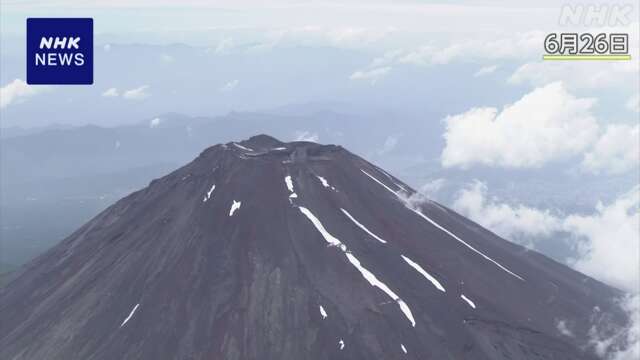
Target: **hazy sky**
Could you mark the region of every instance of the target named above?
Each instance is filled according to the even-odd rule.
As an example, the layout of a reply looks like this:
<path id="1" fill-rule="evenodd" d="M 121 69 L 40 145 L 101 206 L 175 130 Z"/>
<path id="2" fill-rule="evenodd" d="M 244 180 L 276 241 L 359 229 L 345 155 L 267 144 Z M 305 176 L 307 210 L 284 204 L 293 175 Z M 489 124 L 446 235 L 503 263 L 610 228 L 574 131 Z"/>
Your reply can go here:
<path id="1" fill-rule="evenodd" d="M 120 1 L 73 1 L 69 0 L 49 1 L 30 1 L 6 0 L 2 2 L 3 16 L 2 31 L 20 34 L 24 25 L 24 18 L 28 16 L 88 16 L 96 18 L 97 33 L 109 33 L 193 31 L 221 28 L 290 28 L 321 27 L 327 29 L 366 29 L 370 31 L 433 32 L 455 33 L 509 31 L 525 31 L 547 29 L 556 25 L 560 14 L 560 4 L 570 4 L 576 1 L 461 1 L 446 2 L 424 1 L 203 1 Z"/>

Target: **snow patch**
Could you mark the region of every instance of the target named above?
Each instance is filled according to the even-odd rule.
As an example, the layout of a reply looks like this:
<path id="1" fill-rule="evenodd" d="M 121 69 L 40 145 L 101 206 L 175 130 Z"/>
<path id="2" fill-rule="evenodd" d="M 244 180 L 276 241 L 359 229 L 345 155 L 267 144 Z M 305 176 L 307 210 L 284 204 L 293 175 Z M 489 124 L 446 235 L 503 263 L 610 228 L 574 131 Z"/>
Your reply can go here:
<path id="1" fill-rule="evenodd" d="M 335 191 L 336 190 L 335 187 L 331 186 L 325 178 L 320 176 L 315 176 L 321 181 L 322 185 L 326 188 L 329 188 Z"/>
<path id="2" fill-rule="evenodd" d="M 129 314 L 124 320 L 120 326 L 121 327 L 125 325 L 131 318 L 134 314 L 138 308 L 139 306 L 139 304 L 136 304 L 133 308 Z"/>
<path id="3" fill-rule="evenodd" d="M 320 313 L 323 319 L 326 319 L 328 316 L 325 310 L 322 305 L 319 306 L 320 312 Z"/>
<path id="4" fill-rule="evenodd" d="M 341 210 L 350 220 L 367 233 L 371 236 L 382 243 L 387 243 L 386 241 L 370 231 L 363 225 L 359 222 L 348 212 L 344 209 L 341 208 Z"/>
<path id="5" fill-rule="evenodd" d="M 407 257 L 403 255 L 400 256 L 412 267 L 421 274 L 427 279 L 439 290 L 443 292 L 446 292 L 446 290 L 436 278 L 432 276 L 418 264 Z"/>
<path id="6" fill-rule="evenodd" d="M 472 301 L 463 294 L 462 293 L 460 297 L 468 304 L 468 305 L 474 309 L 476 308 L 476 306 L 473 301 Z"/>
<path id="7" fill-rule="evenodd" d="M 234 215 L 235 211 L 239 209 L 241 206 L 241 202 L 236 202 L 238 201 L 233 200 L 233 203 L 230 210 L 229 215 L 230 217 Z"/>
<path id="8" fill-rule="evenodd" d="M 345 344 L 343 340 L 344 339 L 340 339 L 339 344 L 338 342 L 339 348 L 339 350 L 343 350 L 345 346 Z"/>
<path id="9" fill-rule="evenodd" d="M 401 343 L 401 348 L 403 352 L 403 353 L 407 354 L 407 352 L 406 347 L 402 344 Z"/>
<path id="10" fill-rule="evenodd" d="M 214 183 L 208 192 L 207 192 L 205 197 L 203 198 L 203 202 L 205 202 L 210 199 L 212 193 L 215 189 L 216 185 Z"/>
<path id="11" fill-rule="evenodd" d="M 253 149 L 246 147 L 243 146 L 234 142 L 233 145 L 243 150 L 250 151 L 254 151 Z"/>
<path id="12" fill-rule="evenodd" d="M 326 188 L 330 187 L 330 186 L 326 179 L 320 176 L 317 176 L 317 178 L 321 181 L 322 185 Z"/>
<path id="13" fill-rule="evenodd" d="M 284 147 L 278 147 L 270 149 L 273 150 L 278 151 L 282 150 L 286 150 L 288 148 Z"/>
<path id="14" fill-rule="evenodd" d="M 461 243 L 474 252 L 480 255 L 487 260 L 491 262 L 498 267 L 504 271 L 520 280 L 524 281 L 524 279 L 518 275 L 508 269 L 480 251 L 475 248 L 451 232 L 428 217 L 418 210 L 410 206 L 410 204 L 401 196 L 395 191 L 365 171 L 361 169 L 362 172 L 376 182 L 382 186 L 387 190 L 395 195 L 400 201 L 404 203 L 407 208 L 430 223 L 434 226 L 452 237 L 456 240 Z"/>
<path id="15" fill-rule="evenodd" d="M 376 276 L 367 269 L 361 265 L 360 261 L 353 255 L 341 241 L 329 233 L 311 211 L 303 207 L 299 207 L 299 209 L 312 223 L 330 245 L 338 247 L 346 256 L 349 261 L 371 285 L 380 289 L 398 304 L 401 310 L 415 328 L 415 320 L 410 309 L 406 303 L 385 284 L 382 281 L 378 280 Z"/>

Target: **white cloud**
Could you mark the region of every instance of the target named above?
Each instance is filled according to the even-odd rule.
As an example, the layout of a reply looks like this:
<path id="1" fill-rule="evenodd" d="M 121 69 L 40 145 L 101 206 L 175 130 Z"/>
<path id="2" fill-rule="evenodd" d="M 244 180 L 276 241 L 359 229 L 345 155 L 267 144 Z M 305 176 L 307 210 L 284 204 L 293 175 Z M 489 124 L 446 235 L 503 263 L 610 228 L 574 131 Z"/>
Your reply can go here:
<path id="1" fill-rule="evenodd" d="M 621 288 L 638 292 L 640 284 L 640 186 L 636 186 L 629 192 L 621 196 L 610 205 L 598 204 L 595 213 L 590 215 L 572 215 L 567 217 L 564 222 L 564 229 L 575 235 L 578 241 L 578 256 L 572 260 L 572 265 L 578 270 L 602 281 Z"/>
<path id="2" fill-rule="evenodd" d="M 636 295 L 627 297 L 621 304 L 623 308 L 627 313 L 630 321 L 626 329 L 623 329 L 622 333 L 627 347 L 623 349 L 616 349 L 610 353 L 610 360 L 632 360 L 640 358 L 640 295 L 636 294 Z"/>
<path id="3" fill-rule="evenodd" d="M 437 178 L 427 182 L 419 188 L 417 192 L 413 193 L 412 195 L 405 199 L 412 209 L 417 207 L 415 205 L 432 201 L 439 201 L 441 190 L 447 185 L 447 181 L 442 178 Z"/>
<path id="4" fill-rule="evenodd" d="M 141 100 L 147 98 L 152 95 L 150 95 L 147 91 L 150 87 L 148 85 L 145 85 L 132 89 L 124 91 L 122 95 L 123 98 L 129 100 Z"/>
<path id="5" fill-rule="evenodd" d="M 460 191 L 453 203 L 454 209 L 504 238 L 516 241 L 532 247 L 536 238 L 546 237 L 563 232 L 571 235 L 568 240 L 576 249 L 576 255 L 567 262 L 572 267 L 594 278 L 627 291 L 638 292 L 640 285 L 640 186 L 636 186 L 609 204 L 599 203 L 593 213 L 586 215 L 574 214 L 564 215 L 519 204 L 513 205 L 502 203 L 497 199 L 488 197 L 486 184 L 475 182 L 467 188 Z"/>
<path id="6" fill-rule="evenodd" d="M 234 41 L 233 38 L 229 37 L 225 37 L 225 38 L 220 39 L 215 49 L 215 53 L 221 54 L 226 53 L 231 49 L 232 49 L 234 45 Z"/>
<path id="7" fill-rule="evenodd" d="M 427 197 L 432 198 L 445 186 L 446 182 L 447 181 L 443 178 L 437 178 L 426 183 L 420 188 L 419 192 L 425 194 Z"/>
<path id="8" fill-rule="evenodd" d="M 586 171 L 594 173 L 599 173 L 603 172 L 611 174 L 620 174 L 636 168 L 640 165 L 640 125 L 633 126 L 622 124 L 607 125 L 607 127 L 604 133 L 597 141 L 593 147 L 584 157 L 581 166 Z"/>
<path id="9" fill-rule="evenodd" d="M 155 128 L 159 126 L 163 120 L 157 117 L 150 120 L 149 125 L 150 128 Z"/>
<path id="10" fill-rule="evenodd" d="M 465 60 L 488 60 L 511 59 L 521 59 L 534 57 L 540 54 L 541 45 L 543 42 L 545 34 L 539 31 L 531 31 L 527 32 L 523 32 L 495 39 L 495 37 L 485 38 L 477 38 L 455 42 L 451 42 L 445 45 L 436 45 L 432 44 L 423 46 L 415 50 L 406 53 L 398 59 L 400 63 L 404 63 L 425 66 L 448 64 L 454 61 Z"/>
<path id="11" fill-rule="evenodd" d="M 498 67 L 497 65 L 492 65 L 488 66 L 485 66 L 481 68 L 475 73 L 474 72 L 474 77 L 479 77 L 487 75 L 492 73 L 496 71 Z"/>
<path id="12" fill-rule="evenodd" d="M 588 98 L 577 98 L 567 92 L 561 83 L 557 82 L 533 90 L 514 103 L 506 106 L 500 111 L 495 107 L 474 108 L 464 113 L 446 117 L 446 130 L 444 136 L 446 144 L 441 156 L 442 165 L 446 167 L 467 167 L 473 164 L 482 164 L 492 166 L 517 167 L 538 167 L 550 161 L 567 157 L 580 153 L 593 143 L 597 136 L 598 124 L 590 111 L 596 100 Z"/>
<path id="13" fill-rule="evenodd" d="M 396 29 L 392 27 L 382 28 L 377 27 L 373 28 L 347 27 L 344 27 L 335 29 L 325 30 L 326 35 L 330 43 L 336 46 L 357 47 L 365 44 L 369 44 L 379 40 L 396 31 Z"/>
<path id="14" fill-rule="evenodd" d="M 176 59 L 172 56 L 167 54 L 161 54 L 160 58 L 162 62 L 169 64 L 174 62 L 175 60 Z"/>
<path id="15" fill-rule="evenodd" d="M 16 79 L 0 88 L 0 108 L 4 108 L 14 103 L 18 103 L 26 100 L 27 98 L 43 92 L 48 90 L 51 88 L 48 86 L 37 86 L 29 85 L 24 81 L 20 79 Z"/>
<path id="16" fill-rule="evenodd" d="M 556 323 L 556 328 L 560 334 L 565 335 L 563 336 L 573 337 L 574 335 L 572 331 L 569 328 L 566 321 L 564 320 L 557 320 Z"/>
<path id="17" fill-rule="evenodd" d="M 636 93 L 636 94 L 631 96 L 625 104 L 626 108 L 634 112 L 640 112 L 640 93 Z"/>
<path id="18" fill-rule="evenodd" d="M 355 71 L 349 78 L 352 80 L 364 80 L 369 81 L 372 85 L 387 75 L 391 69 L 391 67 L 383 67 L 379 68 L 375 68 L 370 70 Z"/>
<path id="19" fill-rule="evenodd" d="M 378 152 L 379 155 L 382 155 L 388 153 L 394 149 L 397 145 L 399 140 L 399 136 L 395 135 L 391 135 L 386 138 L 384 143 L 383 143 L 382 147 Z"/>
<path id="20" fill-rule="evenodd" d="M 640 358 L 640 294 L 631 294 L 618 301 L 619 308 L 626 313 L 628 320 L 626 326 L 620 326 L 612 322 L 608 313 L 603 312 L 597 307 L 594 308 L 590 319 L 592 325 L 589 331 L 589 344 L 595 351 L 598 356 L 604 360 L 636 360 Z"/>
<path id="21" fill-rule="evenodd" d="M 237 86 L 239 84 L 239 80 L 235 79 L 236 80 L 232 80 L 223 85 L 219 90 L 222 92 L 230 92 L 234 90 Z"/>
<path id="22" fill-rule="evenodd" d="M 118 97 L 119 95 L 117 88 L 113 87 L 112 87 L 103 92 L 101 96 L 106 97 Z"/>
<path id="23" fill-rule="evenodd" d="M 263 49 L 270 49 L 280 45 L 293 44 L 311 46 L 328 46 L 342 48 L 363 48 L 379 41 L 396 31 L 395 27 L 382 27 L 378 26 L 362 27 L 334 27 L 314 26 L 309 25 L 307 26 L 297 26 L 272 30 L 266 33 L 266 40 L 262 42 L 254 48 Z"/>
<path id="24" fill-rule="evenodd" d="M 111 44 L 107 44 L 109 43 L 105 44 L 103 47 L 103 49 L 105 52 L 109 52 L 111 49 Z"/>
<path id="25" fill-rule="evenodd" d="M 638 68 L 629 62 L 614 62 L 612 63 L 600 62 L 595 67 L 593 63 L 583 62 L 536 61 L 523 64 L 509 77 L 508 82 L 512 84 L 529 84 L 535 86 L 539 86 L 554 81 L 561 81 L 572 89 L 583 89 L 598 90 L 607 87 L 619 87 L 633 85 L 628 81 L 630 77 L 638 76 Z"/>
<path id="26" fill-rule="evenodd" d="M 318 134 L 309 132 L 310 131 L 297 131 L 294 137 L 296 142 L 297 141 L 301 141 L 316 142 L 316 144 L 319 140 L 319 138 Z"/>
<path id="27" fill-rule="evenodd" d="M 548 236 L 561 229 L 562 221 L 548 210 L 544 211 L 522 205 L 509 205 L 487 197 L 487 186 L 483 183 L 477 181 L 469 187 L 460 191 L 453 204 L 454 209 L 503 237 L 512 240 L 516 240 L 532 248 L 532 237 Z"/>

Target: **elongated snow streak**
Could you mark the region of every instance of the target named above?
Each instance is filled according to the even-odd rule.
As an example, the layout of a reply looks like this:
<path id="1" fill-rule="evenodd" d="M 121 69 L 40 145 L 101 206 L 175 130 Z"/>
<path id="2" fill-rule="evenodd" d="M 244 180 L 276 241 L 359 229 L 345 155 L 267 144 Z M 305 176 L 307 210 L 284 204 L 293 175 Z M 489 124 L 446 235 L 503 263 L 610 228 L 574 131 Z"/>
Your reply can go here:
<path id="1" fill-rule="evenodd" d="M 514 273 L 491 258 L 478 250 L 458 237 L 454 234 L 437 223 L 419 211 L 414 209 L 408 208 L 412 211 L 421 217 L 429 222 L 436 227 L 449 235 L 467 247 L 474 252 L 480 255 L 487 260 L 493 263 L 497 266 L 504 271 L 517 278 L 523 281 L 525 280 L 518 275 Z"/>
<path id="2" fill-rule="evenodd" d="M 326 319 L 328 316 L 324 308 L 320 305 L 319 307 L 321 315 L 323 319 Z"/>
<path id="3" fill-rule="evenodd" d="M 517 278 L 523 281 L 525 280 L 518 275 L 511 271 L 480 251 L 437 223 L 433 220 L 425 215 L 421 212 L 413 208 L 408 204 L 407 204 L 406 200 L 386 185 L 362 169 L 361 171 L 386 189 L 394 194 L 404 203 L 407 208 L 433 225 L 434 226 L 452 237 L 456 240 L 464 245 L 471 250 L 497 266 L 504 271 Z"/>
<path id="4" fill-rule="evenodd" d="M 340 240 L 336 238 L 327 231 L 319 220 L 307 208 L 299 207 L 299 209 L 312 223 L 330 245 L 338 247 L 346 256 L 350 263 L 359 270 L 361 274 L 372 286 L 380 288 L 384 292 L 392 299 L 398 303 L 400 309 L 409 320 L 415 328 L 415 321 L 411 311 L 407 304 L 384 283 L 377 279 L 375 275 L 361 265 L 360 261 L 354 256 Z"/>
<path id="5" fill-rule="evenodd" d="M 407 351 L 404 345 L 402 344 L 401 343 L 401 348 L 404 353 L 407 354 Z"/>
<path id="6" fill-rule="evenodd" d="M 133 308 L 129 314 L 124 320 L 120 326 L 121 327 L 125 325 L 131 318 L 139 306 L 139 304 L 136 304 Z"/>
<path id="7" fill-rule="evenodd" d="M 326 230 L 319 220 L 305 207 L 299 207 L 299 209 L 313 224 L 316 228 L 323 236 L 326 241 L 332 246 L 338 247 L 341 251 L 346 252 L 347 250 L 346 246 L 340 242 L 341 241 L 334 237 L 329 233 Z"/>
<path id="8" fill-rule="evenodd" d="M 408 189 L 403 185 L 396 182 L 393 177 L 384 170 L 374 165 L 378 171 L 385 175 L 395 186 L 399 188 L 406 193 L 409 193 Z"/>
<path id="9" fill-rule="evenodd" d="M 234 145 L 239 148 L 247 151 L 254 151 L 254 150 L 243 146 L 234 142 L 233 145 Z"/>
<path id="10" fill-rule="evenodd" d="M 214 184 L 207 193 L 205 197 L 203 198 L 203 202 L 205 202 L 210 199 L 212 193 L 215 189 L 216 185 Z"/>
<path id="11" fill-rule="evenodd" d="M 367 233 L 374 238 L 382 243 L 386 243 L 386 241 L 370 231 L 363 225 L 354 218 L 346 210 L 341 208 L 341 210 L 350 220 Z"/>
<path id="12" fill-rule="evenodd" d="M 286 176 L 285 178 L 285 182 L 288 189 L 291 193 L 289 196 L 290 199 L 294 198 L 297 198 L 298 196 L 294 191 L 293 182 L 291 176 Z M 290 201 L 290 203 L 292 203 L 291 200 Z"/>
<path id="13" fill-rule="evenodd" d="M 399 188 L 404 192 L 408 194 L 411 192 L 403 185 L 398 183 L 397 183 L 394 181 L 392 181 L 394 185 L 395 185 Z"/>
<path id="14" fill-rule="evenodd" d="M 460 297 L 461 297 L 468 305 L 474 309 L 476 308 L 476 306 L 473 301 L 472 301 L 463 294 L 462 293 Z"/>
<path id="15" fill-rule="evenodd" d="M 362 172 L 380 185 L 382 186 L 390 192 L 399 197 L 396 191 L 393 190 L 389 187 L 380 181 L 376 178 L 365 171 L 361 169 Z"/>
<path id="16" fill-rule="evenodd" d="M 276 150 L 277 151 L 284 150 L 288 149 L 285 147 L 278 147 L 270 149 L 272 150 Z"/>
<path id="17" fill-rule="evenodd" d="M 290 192 L 294 192 L 293 184 L 291 176 L 289 176 L 289 175 L 285 177 L 285 182 L 287 187 Z"/>
<path id="18" fill-rule="evenodd" d="M 343 340 L 344 339 L 340 339 L 339 344 L 338 342 L 339 346 L 339 350 L 343 350 L 345 346 L 345 344 Z"/>
<path id="19" fill-rule="evenodd" d="M 234 212 L 241 207 L 241 202 L 236 202 L 238 201 L 233 200 L 233 203 L 229 213 L 230 218 L 232 215 L 233 217 Z"/>
<path id="20" fill-rule="evenodd" d="M 446 292 L 446 290 L 436 278 L 432 276 L 418 264 L 407 257 L 403 255 L 400 256 L 412 267 L 421 274 L 427 279 L 439 290 L 443 292 Z"/>
<path id="21" fill-rule="evenodd" d="M 386 176 L 389 180 L 393 181 L 393 177 L 383 169 L 375 165 L 373 165 L 377 170 Z"/>

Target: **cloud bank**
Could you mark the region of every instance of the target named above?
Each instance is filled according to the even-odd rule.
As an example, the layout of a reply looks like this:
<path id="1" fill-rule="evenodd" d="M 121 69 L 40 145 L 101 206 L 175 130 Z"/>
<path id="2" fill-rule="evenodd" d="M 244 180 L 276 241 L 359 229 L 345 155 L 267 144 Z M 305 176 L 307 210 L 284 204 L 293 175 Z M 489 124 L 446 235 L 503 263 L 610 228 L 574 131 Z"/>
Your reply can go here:
<path id="1" fill-rule="evenodd" d="M 562 238 L 561 232 L 571 234 L 568 240 L 575 247 L 577 256 L 567 261 L 570 266 L 592 277 L 616 287 L 636 293 L 640 290 L 640 186 L 636 186 L 609 204 L 599 203 L 592 214 L 571 214 L 567 215 L 517 204 L 513 205 L 500 202 L 497 198 L 489 198 L 487 186 L 483 183 L 477 181 L 460 191 L 453 203 L 454 209 L 504 238 L 512 240 L 525 240 L 524 245 L 532 246 L 535 238 L 554 236 Z"/>
<path id="2" fill-rule="evenodd" d="M 28 98 L 46 91 L 51 88 L 47 86 L 35 86 L 29 85 L 24 81 L 20 79 L 16 79 L 0 88 L 0 108 L 5 108 L 14 103 L 18 103 L 24 101 Z"/>
<path id="3" fill-rule="evenodd" d="M 549 163 L 581 156 L 580 169 L 586 173 L 599 174 L 620 174 L 636 169 L 640 163 L 640 126 L 621 123 L 601 126 L 592 111 L 596 101 L 590 98 L 579 98 L 568 92 L 562 83 L 555 82 L 545 86 L 537 88 L 512 104 L 507 105 L 501 110 L 494 107 L 473 108 L 463 113 L 446 117 L 444 137 L 446 144 L 441 154 L 441 163 L 443 167 L 453 167 L 466 168 L 475 165 L 510 168 L 534 168 L 541 167 Z"/>
<path id="4" fill-rule="evenodd" d="M 548 236 L 561 229 L 562 221 L 554 214 L 547 210 L 540 210 L 522 205 L 513 206 L 500 202 L 496 199 L 490 199 L 487 194 L 488 190 L 486 184 L 476 181 L 470 186 L 459 192 L 453 204 L 453 208 L 501 236 L 508 239 L 529 239 L 533 237 Z"/>
<path id="5" fill-rule="evenodd" d="M 392 67 L 379 67 L 381 68 L 376 68 L 368 70 L 357 71 L 350 75 L 349 80 L 362 80 L 369 81 L 373 85 L 377 83 L 380 79 L 384 78 L 388 74 Z"/>
<path id="6" fill-rule="evenodd" d="M 597 141 L 589 152 L 585 154 L 584 158 L 581 165 L 584 170 L 593 173 L 621 174 L 638 167 L 640 163 L 640 125 L 613 124 L 607 127 L 604 133 Z"/>
<path id="7" fill-rule="evenodd" d="M 556 82 L 534 90 L 514 103 L 506 106 L 502 110 L 492 107 L 474 108 L 464 113 L 445 118 L 446 130 L 444 134 L 446 145 L 440 158 L 444 167 L 460 167 L 465 168 L 473 164 L 478 164 L 519 168 L 528 167 L 539 167 L 552 160 L 569 157 L 580 153 L 596 140 L 599 127 L 591 111 L 596 100 L 588 98 L 578 98 L 570 94 L 561 83 Z"/>

